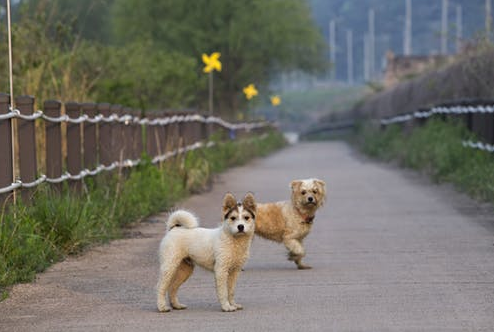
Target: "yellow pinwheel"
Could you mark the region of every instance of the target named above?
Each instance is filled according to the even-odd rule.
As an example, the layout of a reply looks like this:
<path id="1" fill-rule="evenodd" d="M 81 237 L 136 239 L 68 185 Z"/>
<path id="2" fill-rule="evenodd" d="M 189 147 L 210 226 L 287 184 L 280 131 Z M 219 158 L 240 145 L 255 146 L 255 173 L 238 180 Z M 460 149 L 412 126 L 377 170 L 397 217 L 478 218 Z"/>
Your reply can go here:
<path id="1" fill-rule="evenodd" d="M 258 92 L 254 85 L 255 84 L 250 84 L 242 89 L 245 95 L 248 100 L 252 99 L 253 97 L 258 95 Z"/>
<path id="2" fill-rule="evenodd" d="M 203 68 L 204 73 L 209 73 L 215 70 L 219 72 L 220 72 L 222 68 L 222 65 L 218 58 L 222 55 L 218 52 L 214 52 L 209 56 L 203 52 L 202 56 L 202 60 L 206 66 Z"/>
<path id="3" fill-rule="evenodd" d="M 273 95 L 275 96 L 271 96 L 270 101 L 271 99 L 271 103 L 273 106 L 277 106 L 281 104 L 281 99 L 279 95 Z"/>

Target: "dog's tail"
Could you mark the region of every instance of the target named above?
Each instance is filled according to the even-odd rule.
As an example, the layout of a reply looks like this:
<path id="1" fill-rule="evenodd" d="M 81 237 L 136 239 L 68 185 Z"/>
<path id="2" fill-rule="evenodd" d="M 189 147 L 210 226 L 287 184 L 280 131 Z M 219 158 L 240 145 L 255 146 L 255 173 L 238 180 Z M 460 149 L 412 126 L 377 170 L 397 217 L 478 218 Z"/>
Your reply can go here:
<path id="1" fill-rule="evenodd" d="M 197 217 L 192 213 L 185 210 L 177 210 L 170 215 L 166 223 L 167 232 L 176 227 L 181 227 L 189 229 L 196 228 L 200 225 Z"/>

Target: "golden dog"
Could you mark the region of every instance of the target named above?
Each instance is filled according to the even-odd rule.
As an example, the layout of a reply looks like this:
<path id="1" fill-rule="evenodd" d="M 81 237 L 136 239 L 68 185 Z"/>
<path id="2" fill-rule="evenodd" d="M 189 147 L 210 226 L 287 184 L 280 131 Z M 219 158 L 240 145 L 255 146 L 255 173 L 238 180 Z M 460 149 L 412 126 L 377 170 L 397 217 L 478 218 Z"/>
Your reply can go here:
<path id="1" fill-rule="evenodd" d="M 292 192 L 290 201 L 258 204 L 255 233 L 264 238 L 278 242 L 283 243 L 288 250 L 288 259 L 295 262 L 299 269 L 309 269 L 312 267 L 302 264 L 302 259 L 305 255 L 305 250 L 303 246 L 303 240 L 310 232 L 315 216 L 317 209 L 323 205 L 326 195 L 326 187 L 324 181 L 312 178 L 311 179 L 297 180 L 292 181 L 290 185 Z"/>

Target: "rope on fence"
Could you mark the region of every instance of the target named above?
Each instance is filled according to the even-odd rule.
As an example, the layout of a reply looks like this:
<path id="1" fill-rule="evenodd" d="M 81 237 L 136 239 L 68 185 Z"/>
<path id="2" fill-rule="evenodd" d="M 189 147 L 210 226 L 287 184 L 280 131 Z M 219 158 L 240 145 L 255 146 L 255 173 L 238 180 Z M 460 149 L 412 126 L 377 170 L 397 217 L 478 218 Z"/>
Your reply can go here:
<path id="1" fill-rule="evenodd" d="M 492 152 L 490 153 L 494 152 L 494 145 L 492 145 L 480 142 L 474 142 L 469 140 L 467 141 L 462 141 L 462 145 L 465 147 L 468 147 L 485 151 Z"/>
<path id="2" fill-rule="evenodd" d="M 428 110 L 424 111 L 418 111 L 404 115 L 400 115 L 388 118 L 381 119 L 381 125 L 387 125 L 395 123 L 405 122 L 413 119 L 414 118 L 427 118 L 432 116 L 435 114 L 455 114 L 482 113 L 494 113 L 494 105 L 480 105 L 478 106 L 452 106 L 446 107 L 442 106 L 438 107 L 434 107 Z"/>
<path id="3" fill-rule="evenodd" d="M 7 120 L 13 118 L 19 118 L 24 120 L 33 121 L 40 118 L 50 122 L 56 123 L 65 122 L 79 124 L 85 122 L 93 123 L 106 122 L 106 123 L 117 122 L 123 123 L 127 125 L 131 123 L 142 125 L 161 126 L 178 123 L 196 121 L 209 124 L 215 123 L 230 130 L 244 129 L 248 131 L 258 128 L 269 126 L 267 122 L 232 124 L 218 117 L 206 117 L 197 114 L 191 115 L 176 115 L 150 120 L 147 118 L 141 118 L 130 115 L 121 115 L 113 114 L 108 117 L 99 114 L 94 117 L 90 117 L 84 114 L 76 118 L 71 118 L 67 115 L 62 115 L 58 117 L 51 117 L 46 115 L 42 110 L 38 110 L 30 115 L 24 115 L 17 109 L 11 109 L 9 113 L 0 115 L 0 120 Z M 110 171 L 116 168 L 121 168 L 134 167 L 143 162 L 140 159 L 134 160 L 127 159 L 122 161 L 116 161 L 108 165 L 101 164 L 92 170 L 85 169 L 74 175 L 66 172 L 57 178 L 49 178 L 44 174 L 34 181 L 29 183 L 25 183 L 20 180 L 16 180 L 9 186 L 0 189 L 0 194 L 6 193 L 14 190 L 18 188 L 32 188 L 44 182 L 51 183 L 59 183 L 68 180 L 80 180 L 89 175 L 94 176 L 104 171 Z M 200 141 L 192 144 L 161 155 L 157 156 L 152 159 L 152 163 L 157 163 L 162 162 L 172 157 L 194 150 L 205 147 L 209 148 L 216 143 L 209 141 L 206 145 Z"/>
<path id="4" fill-rule="evenodd" d="M 408 114 L 400 115 L 388 118 L 384 118 L 379 121 L 383 125 L 387 125 L 409 121 L 415 118 L 428 118 L 436 114 L 454 114 L 456 115 L 472 113 L 494 113 L 494 105 L 480 105 L 476 106 L 450 106 L 446 107 L 444 106 L 432 107 L 431 109 L 424 111 L 418 111 Z M 494 145 L 480 142 L 474 142 L 470 140 L 466 141 L 465 140 L 461 142 L 463 146 L 489 152 L 494 152 Z"/>
<path id="5" fill-rule="evenodd" d="M 38 110 L 30 115 L 22 115 L 18 109 L 10 109 L 12 110 L 8 113 L 0 115 L 0 120 L 5 120 L 13 118 L 19 118 L 25 120 L 34 120 L 41 118 L 50 122 L 66 122 L 78 124 L 86 121 L 94 124 L 101 122 L 118 122 L 126 124 L 133 123 L 143 125 L 162 126 L 177 123 L 197 121 L 205 123 L 215 123 L 231 130 L 243 129 L 250 130 L 257 128 L 264 127 L 268 125 L 266 122 L 251 123 L 242 123 L 234 124 L 217 117 L 206 117 L 197 114 L 193 115 L 185 115 L 177 116 L 177 115 L 150 120 L 147 118 L 141 118 L 130 115 L 126 115 L 118 116 L 117 114 L 113 114 L 108 117 L 104 117 L 101 113 L 94 117 L 90 117 L 86 115 L 82 115 L 77 118 L 71 118 L 67 115 L 63 115 L 59 117 L 52 117 L 45 115 L 42 110 Z"/>
<path id="6" fill-rule="evenodd" d="M 25 183 L 19 180 L 13 183 L 9 187 L 0 188 L 0 194 L 6 193 L 19 188 L 32 188 L 44 182 L 51 183 L 59 183 L 69 179 L 72 180 L 80 180 L 88 176 L 94 176 L 104 171 L 110 171 L 118 167 L 125 168 L 134 167 L 142 163 L 142 159 L 132 160 L 128 159 L 122 161 L 114 162 L 107 166 L 101 164 L 92 170 L 86 169 L 82 170 L 79 174 L 73 175 L 67 172 L 57 178 L 49 178 L 45 175 L 41 175 L 37 180 L 29 183 Z M 215 145 L 214 141 L 206 144 L 199 142 L 195 143 L 155 157 L 152 159 L 152 163 L 155 164 L 166 160 L 172 157 L 188 152 L 205 147 L 209 148 Z"/>

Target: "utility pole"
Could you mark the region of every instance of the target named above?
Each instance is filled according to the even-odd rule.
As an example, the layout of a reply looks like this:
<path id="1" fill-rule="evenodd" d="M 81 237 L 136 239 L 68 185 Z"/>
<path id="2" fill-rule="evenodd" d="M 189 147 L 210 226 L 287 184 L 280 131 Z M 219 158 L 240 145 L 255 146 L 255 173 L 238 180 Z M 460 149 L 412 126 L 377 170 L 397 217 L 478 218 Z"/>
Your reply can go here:
<path id="1" fill-rule="evenodd" d="M 349 85 L 353 85 L 353 35 L 352 30 L 347 30 L 346 36 L 347 38 L 347 75 L 348 83 Z"/>
<path id="2" fill-rule="evenodd" d="M 411 0 L 406 0 L 406 12 L 405 23 L 404 44 L 404 55 L 411 55 L 412 53 L 412 9 Z"/>
<path id="3" fill-rule="evenodd" d="M 372 80 L 374 76 L 375 72 L 375 14 L 373 9 L 371 8 L 368 13 L 369 46 L 369 71 L 370 79 Z"/>
<path id="4" fill-rule="evenodd" d="M 456 9 L 456 52 L 459 54 L 461 51 L 462 42 L 463 34 L 462 12 L 462 6 L 457 4 Z"/>
<path id="5" fill-rule="evenodd" d="M 485 21 L 485 25 L 486 35 L 489 40 L 491 36 L 492 22 L 492 5 L 491 0 L 486 0 L 485 7 L 486 14 Z"/>
<path id="6" fill-rule="evenodd" d="M 442 0 L 442 5 L 441 26 L 441 53 L 442 55 L 446 55 L 448 51 L 447 38 L 448 18 L 448 0 Z"/>
<path id="7" fill-rule="evenodd" d="M 336 23 L 334 19 L 332 19 L 329 24 L 329 35 L 330 55 L 330 60 L 332 64 L 333 67 L 331 73 L 331 79 L 334 81 L 336 78 Z"/>
<path id="8" fill-rule="evenodd" d="M 364 82 L 368 82 L 370 81 L 369 62 L 369 34 L 365 32 L 363 42 L 364 40 L 363 53 L 363 60 L 364 78 Z"/>

